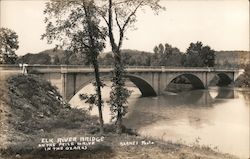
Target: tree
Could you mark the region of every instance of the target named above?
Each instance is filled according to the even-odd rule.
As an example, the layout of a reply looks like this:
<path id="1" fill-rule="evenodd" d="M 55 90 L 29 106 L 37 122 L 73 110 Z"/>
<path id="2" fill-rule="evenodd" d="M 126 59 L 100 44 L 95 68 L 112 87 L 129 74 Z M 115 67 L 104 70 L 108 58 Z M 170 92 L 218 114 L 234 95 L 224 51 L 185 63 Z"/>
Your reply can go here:
<path id="1" fill-rule="evenodd" d="M 202 42 L 199 42 L 199 41 L 195 43 L 191 43 L 189 47 L 186 52 L 186 66 L 198 67 L 202 67 L 206 66 L 209 67 L 213 67 L 215 63 L 215 51 L 213 50 L 208 46 L 203 46 Z"/>
<path id="2" fill-rule="evenodd" d="M 86 99 L 90 104 L 94 104 L 98 106 L 99 113 L 100 131 L 102 134 L 103 130 L 103 123 L 102 110 L 103 102 L 101 94 L 101 88 L 103 85 L 100 79 L 99 67 L 97 59 L 100 53 L 105 46 L 105 42 L 106 32 L 105 28 L 99 26 L 100 20 L 97 13 L 97 9 L 94 0 L 50 0 L 50 2 L 46 3 L 46 8 L 44 12 L 46 14 L 45 23 L 47 24 L 46 29 L 46 33 L 42 37 L 42 39 L 46 37 L 49 43 L 55 40 L 61 42 L 58 46 L 61 47 L 66 47 L 70 51 L 76 54 L 86 54 L 86 56 L 94 68 L 95 76 L 95 81 L 94 85 L 96 88 L 96 94 L 88 96 L 86 95 L 81 95 L 82 99 Z"/>
<path id="3" fill-rule="evenodd" d="M 159 45 L 154 47 L 154 55 L 152 57 L 152 65 L 161 66 L 180 66 L 181 64 L 182 55 L 179 49 L 168 44 L 167 43 L 164 45 L 160 43 Z"/>
<path id="4" fill-rule="evenodd" d="M 112 65 L 114 61 L 113 55 L 111 53 L 107 53 L 104 57 L 100 57 L 99 60 L 100 63 L 98 64 L 105 66 L 112 66 Z"/>
<path id="5" fill-rule="evenodd" d="M 58 56 L 59 55 L 55 55 L 53 61 L 54 59 L 53 64 L 57 65 L 60 64 L 60 60 Z"/>
<path id="6" fill-rule="evenodd" d="M 0 64 L 14 64 L 17 58 L 17 54 L 16 56 L 15 51 L 19 48 L 18 41 L 18 36 L 15 32 L 10 29 L 6 28 L 0 28 Z"/>
<path id="7" fill-rule="evenodd" d="M 117 129 L 117 133 L 122 133 L 122 119 L 125 115 L 127 111 L 125 104 L 127 104 L 127 99 L 130 95 L 130 91 L 125 87 L 125 77 L 126 73 L 125 69 L 124 62 L 121 55 L 121 49 L 126 31 L 133 26 L 137 19 L 136 14 L 139 9 L 147 6 L 156 11 L 158 11 L 163 8 L 158 4 L 159 0 L 108 0 L 107 5 L 104 1 L 104 5 L 101 6 L 99 12 L 103 18 L 107 26 L 108 30 L 109 43 L 110 43 L 114 57 L 114 68 L 112 82 L 113 82 L 112 87 L 110 94 L 110 100 L 111 110 L 114 116 L 113 116 L 116 120 Z M 115 31 L 118 30 L 118 39 L 116 42 L 115 35 Z"/>
<path id="8" fill-rule="evenodd" d="M 193 43 L 190 43 L 190 45 L 186 52 L 186 59 L 185 66 L 194 67 L 201 67 L 205 66 L 203 64 L 203 62 L 200 55 L 202 46 L 203 44 L 200 42 L 195 43 L 197 44 Z"/>
<path id="9" fill-rule="evenodd" d="M 212 67 L 215 65 L 215 52 L 214 50 L 210 50 L 212 49 L 208 46 L 204 46 L 203 48 L 202 46 L 201 55 L 201 59 L 202 59 L 205 66 Z"/>
<path id="10" fill-rule="evenodd" d="M 152 53 L 148 53 L 148 52 L 133 50 L 128 49 L 124 50 L 121 50 L 122 60 L 123 58 L 124 64 L 124 65 L 135 66 L 150 66 L 150 59 L 152 55 Z M 100 58 L 100 65 L 106 65 L 104 66 L 111 65 L 115 62 L 114 61 L 113 54 L 109 53 L 108 52 L 105 56 L 101 57 Z"/>

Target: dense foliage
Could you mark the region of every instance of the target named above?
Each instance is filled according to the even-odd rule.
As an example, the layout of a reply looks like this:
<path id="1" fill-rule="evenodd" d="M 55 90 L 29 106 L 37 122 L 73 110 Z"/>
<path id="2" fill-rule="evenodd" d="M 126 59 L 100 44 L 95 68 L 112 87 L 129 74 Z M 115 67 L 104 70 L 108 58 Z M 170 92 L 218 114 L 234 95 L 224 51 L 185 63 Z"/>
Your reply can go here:
<path id="1" fill-rule="evenodd" d="M 195 43 L 191 43 L 189 47 L 186 52 L 184 61 L 183 65 L 185 66 L 194 67 L 213 67 L 215 63 L 215 51 L 213 50 L 208 46 L 203 46 L 202 42 L 199 42 L 199 41 Z"/>
<path id="2" fill-rule="evenodd" d="M 125 49 L 127 50 L 121 50 L 121 54 L 124 64 L 128 66 L 149 66 L 151 65 L 151 61 L 152 53 L 148 52 L 133 50 Z M 107 66 L 111 66 L 114 62 L 114 58 L 112 54 L 113 53 L 107 52 L 109 53 L 104 54 L 104 56 L 100 57 L 99 58 L 100 65 Z"/>
<path id="3" fill-rule="evenodd" d="M 18 36 L 15 32 L 10 29 L 6 28 L 0 28 L 0 64 L 14 64 L 17 58 L 17 54 L 16 56 L 15 51 L 19 48 L 18 41 Z"/>
<path id="4" fill-rule="evenodd" d="M 245 87 L 250 88 L 250 64 L 249 64 L 245 66 L 245 70 L 244 74 L 240 75 L 240 76 L 237 80 L 236 78 L 235 85 L 238 87 Z"/>
<path id="5" fill-rule="evenodd" d="M 161 44 L 160 44 L 154 48 L 154 53 L 152 57 L 151 58 L 151 65 L 156 66 L 182 66 L 182 61 L 183 55 L 178 48 L 172 46 L 166 43 L 165 45 Z"/>
<path id="6" fill-rule="evenodd" d="M 179 49 L 170 45 L 166 43 L 165 45 L 161 44 L 158 45 L 153 48 L 154 53 L 150 53 L 141 51 L 131 50 L 121 50 L 121 55 L 123 59 L 124 64 L 130 66 L 161 66 L 184 67 L 213 67 L 215 63 L 215 51 L 209 48 L 211 47 L 207 46 L 203 46 L 202 42 L 199 42 L 195 43 L 191 43 L 189 47 L 186 52 L 187 53 L 182 53 Z M 101 65 L 110 65 L 114 60 L 113 56 L 111 54 L 107 53 L 105 56 L 101 57 L 99 61 L 100 61 Z"/>

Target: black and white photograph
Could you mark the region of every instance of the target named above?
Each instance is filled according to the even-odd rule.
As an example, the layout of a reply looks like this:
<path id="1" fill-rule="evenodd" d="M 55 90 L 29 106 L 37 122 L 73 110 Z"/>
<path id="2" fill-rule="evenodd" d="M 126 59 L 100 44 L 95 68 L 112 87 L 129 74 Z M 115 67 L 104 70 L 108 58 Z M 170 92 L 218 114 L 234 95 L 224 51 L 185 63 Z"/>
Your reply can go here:
<path id="1" fill-rule="evenodd" d="M 0 0 L 0 159 L 250 159 L 250 29 L 249 25 L 250 15 L 250 0 L 244 0 Z"/>

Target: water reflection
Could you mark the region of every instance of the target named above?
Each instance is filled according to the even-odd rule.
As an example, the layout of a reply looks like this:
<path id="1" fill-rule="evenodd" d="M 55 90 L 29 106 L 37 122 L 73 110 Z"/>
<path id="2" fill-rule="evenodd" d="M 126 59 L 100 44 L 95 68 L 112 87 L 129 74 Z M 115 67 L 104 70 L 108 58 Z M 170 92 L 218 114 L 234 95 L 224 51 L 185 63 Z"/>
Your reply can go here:
<path id="1" fill-rule="evenodd" d="M 155 121 L 164 120 L 167 124 L 173 122 L 171 121 L 188 119 L 190 124 L 196 127 L 201 127 L 203 122 L 210 123 L 210 118 L 206 117 L 208 115 L 206 111 L 213 107 L 214 99 L 210 95 L 208 91 L 196 90 L 197 91 L 185 92 L 175 95 L 168 95 L 160 96 L 156 98 L 141 98 L 137 99 L 134 103 L 129 106 L 129 113 L 125 120 L 126 125 L 134 128 L 139 129 L 150 124 L 155 123 Z"/>
<path id="2" fill-rule="evenodd" d="M 160 139 L 167 140 L 177 141 L 181 139 L 187 143 L 193 143 L 199 136 L 201 144 L 216 146 L 223 152 L 235 154 L 243 158 L 249 157 L 249 111 L 250 92 L 240 92 L 233 89 L 225 88 L 212 88 L 208 90 L 197 90 L 175 94 L 166 94 L 162 96 L 154 97 L 148 97 L 140 98 L 140 93 L 138 89 L 132 88 L 135 91 L 129 100 L 129 112 L 124 120 L 125 125 L 133 129 L 137 129 L 140 134 Z M 105 122 L 109 122 L 110 116 L 109 107 L 104 105 L 104 112 Z M 109 92 L 110 88 L 104 88 L 103 97 L 108 101 Z M 75 102 L 71 101 L 72 104 L 80 103 L 78 97 L 76 97 Z M 97 113 L 97 109 L 90 112 L 93 114 Z M 83 103 L 78 107 L 87 107 Z M 85 88 L 90 92 L 90 88 Z"/>
<path id="3" fill-rule="evenodd" d="M 214 98 L 221 99 L 229 99 L 238 98 L 236 90 L 232 89 L 234 88 L 226 87 L 214 87 L 210 88 L 210 90 L 215 89 L 217 93 L 217 96 Z"/>
<path id="4" fill-rule="evenodd" d="M 244 100 L 248 106 L 249 104 L 250 106 L 250 91 L 247 91 L 241 94 L 242 96 L 245 100 Z"/>

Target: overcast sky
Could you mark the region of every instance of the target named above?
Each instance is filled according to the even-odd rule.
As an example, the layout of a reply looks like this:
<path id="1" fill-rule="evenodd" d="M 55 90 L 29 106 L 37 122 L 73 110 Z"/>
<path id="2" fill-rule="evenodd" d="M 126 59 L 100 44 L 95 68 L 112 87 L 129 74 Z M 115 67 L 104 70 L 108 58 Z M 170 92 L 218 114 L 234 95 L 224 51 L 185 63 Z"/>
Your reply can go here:
<path id="1" fill-rule="evenodd" d="M 208 45 L 217 50 L 249 50 L 249 0 L 162 0 L 161 4 L 166 7 L 166 11 L 162 12 L 158 15 L 155 14 L 149 10 L 141 11 L 138 14 L 138 21 L 136 24 L 136 30 L 127 32 L 127 40 L 124 41 L 123 45 L 123 49 L 133 49 L 152 52 L 154 46 L 160 43 L 168 43 L 184 52 L 191 42 L 202 41 L 204 45 Z M 43 21 L 44 17 L 43 13 L 45 0 L 0 0 L 1 4 L 0 26 L 9 28 L 18 33 L 20 47 L 16 54 L 21 55 L 28 53 L 35 53 L 55 47 L 52 45 L 47 45 L 45 40 L 40 40 L 41 34 L 45 33 L 45 25 Z M 104 51 L 110 51 L 109 47 Z"/>

